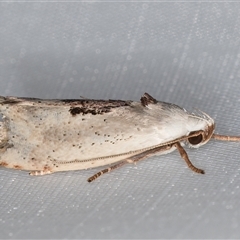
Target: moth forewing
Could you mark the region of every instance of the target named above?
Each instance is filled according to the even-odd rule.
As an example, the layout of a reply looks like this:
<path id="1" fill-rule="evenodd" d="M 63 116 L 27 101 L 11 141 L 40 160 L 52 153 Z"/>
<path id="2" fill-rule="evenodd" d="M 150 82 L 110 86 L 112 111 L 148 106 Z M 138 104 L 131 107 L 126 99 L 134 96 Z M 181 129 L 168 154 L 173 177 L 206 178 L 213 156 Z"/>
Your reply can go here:
<path id="1" fill-rule="evenodd" d="M 26 170 L 30 171 L 30 175 L 42 175 L 60 171 L 64 171 L 85 169 L 107 165 L 111 165 L 88 180 L 92 181 L 102 174 L 129 163 L 135 163 L 156 154 L 165 154 L 177 149 L 182 157 L 193 171 L 204 174 L 203 170 L 197 168 L 191 163 L 183 146 L 188 145 L 192 147 L 198 147 L 206 143 L 212 138 L 223 140 L 239 141 L 240 137 L 229 137 L 213 134 L 215 126 L 213 119 L 204 113 L 198 114 L 190 113 L 176 105 L 158 101 L 146 93 L 141 98 L 140 102 L 117 100 L 101 100 L 81 99 L 59 100 L 47 100 L 31 98 L 0 97 L 0 111 L 3 116 L 3 121 L 0 125 L 0 165 L 5 167 Z"/>

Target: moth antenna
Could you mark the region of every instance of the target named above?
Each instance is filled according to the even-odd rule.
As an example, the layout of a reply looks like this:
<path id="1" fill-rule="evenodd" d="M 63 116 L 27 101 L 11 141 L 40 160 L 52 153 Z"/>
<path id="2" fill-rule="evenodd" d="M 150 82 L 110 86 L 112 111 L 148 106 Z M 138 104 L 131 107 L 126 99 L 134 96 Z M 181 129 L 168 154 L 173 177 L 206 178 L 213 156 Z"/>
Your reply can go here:
<path id="1" fill-rule="evenodd" d="M 212 137 L 214 139 L 224 141 L 233 141 L 237 142 L 240 141 L 240 136 L 229 136 L 225 135 L 213 134 Z"/>

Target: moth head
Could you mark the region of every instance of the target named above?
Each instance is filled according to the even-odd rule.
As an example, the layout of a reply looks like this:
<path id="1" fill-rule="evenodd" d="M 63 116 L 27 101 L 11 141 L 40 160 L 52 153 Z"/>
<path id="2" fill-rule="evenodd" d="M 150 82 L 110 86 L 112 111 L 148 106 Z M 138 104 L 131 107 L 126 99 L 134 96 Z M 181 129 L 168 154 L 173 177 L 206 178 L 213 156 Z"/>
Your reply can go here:
<path id="1" fill-rule="evenodd" d="M 193 131 L 190 132 L 187 138 L 188 145 L 189 145 L 192 147 L 197 148 L 207 143 L 211 138 L 213 134 L 215 126 L 213 119 L 209 116 L 203 112 L 204 116 L 205 117 L 201 117 L 201 120 L 205 122 L 205 125 L 203 129 L 201 129 Z"/>

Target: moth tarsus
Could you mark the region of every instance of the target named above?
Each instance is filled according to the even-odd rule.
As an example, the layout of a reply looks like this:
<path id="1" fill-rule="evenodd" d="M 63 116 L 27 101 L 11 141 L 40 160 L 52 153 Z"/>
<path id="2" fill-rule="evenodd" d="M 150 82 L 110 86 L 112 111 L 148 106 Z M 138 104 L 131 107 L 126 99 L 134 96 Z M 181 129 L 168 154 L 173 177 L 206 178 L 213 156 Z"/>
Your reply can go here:
<path id="1" fill-rule="evenodd" d="M 174 104 L 158 101 L 146 92 L 141 98 L 139 102 L 119 100 L 66 99 L 60 100 L 47 100 L 34 98 L 0 97 L 0 113 L 4 116 L 0 126 L 0 166 L 30 171 L 30 175 L 36 176 L 48 174 L 60 171 L 78 170 L 108 165 L 109 167 L 97 173 L 87 180 L 91 182 L 102 175 L 129 163 L 136 163 L 153 155 L 166 154 L 177 149 L 189 168 L 195 172 L 203 174 L 204 171 L 194 166 L 191 162 L 184 148 L 185 145 L 197 148 L 207 143 L 211 138 L 226 141 L 240 141 L 240 136 L 229 136 L 214 134 L 215 124 L 213 119 L 201 110 L 198 114 L 188 112 L 184 109 Z"/>
<path id="2" fill-rule="evenodd" d="M 179 152 L 181 156 L 185 161 L 188 167 L 193 171 L 197 173 L 203 174 L 205 173 L 204 170 L 198 168 L 193 165 L 190 160 L 188 156 L 188 155 L 185 150 L 178 141 L 176 144 L 174 144 Z"/>

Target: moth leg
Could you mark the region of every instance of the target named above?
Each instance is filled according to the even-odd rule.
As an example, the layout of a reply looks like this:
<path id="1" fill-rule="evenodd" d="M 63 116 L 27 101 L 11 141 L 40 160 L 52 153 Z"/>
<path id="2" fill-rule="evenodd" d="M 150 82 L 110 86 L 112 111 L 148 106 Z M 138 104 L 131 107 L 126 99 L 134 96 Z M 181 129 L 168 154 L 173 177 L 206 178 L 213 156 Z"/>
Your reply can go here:
<path id="1" fill-rule="evenodd" d="M 104 174 L 109 172 L 120 167 L 121 167 L 126 164 L 131 163 L 135 163 L 139 161 L 149 157 L 156 154 L 157 153 L 165 151 L 170 149 L 173 147 L 170 145 L 166 145 L 168 146 L 163 146 L 146 151 L 131 157 L 105 169 L 93 175 L 92 177 L 88 178 L 88 182 L 92 182 L 93 181 L 97 178 Z"/>
<path id="2" fill-rule="evenodd" d="M 119 163 L 109 167 L 109 168 L 104 169 L 101 171 L 95 174 L 86 181 L 91 182 L 93 181 L 102 175 L 109 172 L 122 166 L 128 163 L 129 163 L 126 159 L 125 161 L 119 162 Z"/>
<path id="3" fill-rule="evenodd" d="M 187 154 L 183 147 L 181 146 L 179 142 L 176 143 L 172 146 L 175 146 L 179 152 L 182 158 L 183 158 L 190 169 L 195 172 L 198 173 L 204 174 L 205 173 L 204 170 L 198 168 L 193 165 L 189 159 Z"/>
<path id="4" fill-rule="evenodd" d="M 29 174 L 29 175 L 34 176 L 43 175 L 50 174 L 53 172 L 49 170 L 37 170 L 35 171 L 31 171 Z"/>

